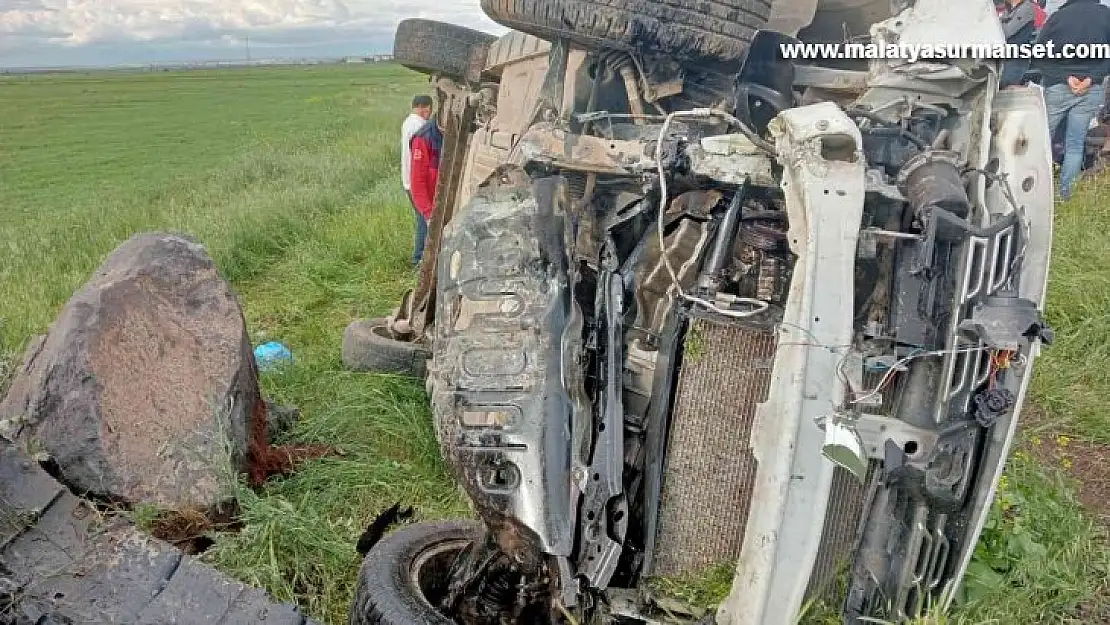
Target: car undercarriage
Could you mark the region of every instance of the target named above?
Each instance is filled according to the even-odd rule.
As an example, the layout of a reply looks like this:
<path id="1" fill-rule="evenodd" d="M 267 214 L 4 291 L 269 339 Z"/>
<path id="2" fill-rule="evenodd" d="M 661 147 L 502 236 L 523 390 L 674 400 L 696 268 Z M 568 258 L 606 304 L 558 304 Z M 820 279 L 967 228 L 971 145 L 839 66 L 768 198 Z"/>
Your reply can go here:
<path id="1" fill-rule="evenodd" d="M 784 59 L 779 44 L 797 42 L 796 34 L 760 30 L 739 62 L 715 66 L 684 64 L 681 55 L 584 45 L 571 37 L 553 37 L 540 53 L 531 98 L 504 97 L 513 64 L 501 68 L 501 85 L 434 74 L 450 138 L 422 283 L 391 320 L 395 337 L 429 345 L 428 384 L 440 448 L 482 521 L 419 524 L 388 537 L 366 557 L 351 623 L 794 623 L 809 602 L 832 596 L 847 623 L 909 619 L 952 601 L 969 564 L 1012 442 L 1034 360 L 1051 335 L 1042 318 L 1053 217 L 1050 141 L 1038 89 L 997 91 L 997 64 L 969 59 L 935 62 L 882 59 L 852 70 Z M 1003 41 L 993 5 L 985 2 L 912 2 L 871 25 L 872 42 Z M 734 572 L 731 594 L 712 612 L 664 598 L 652 589 L 652 578 L 694 575 L 722 564 Z M 509 105 L 526 112 L 502 150 L 481 152 Z"/>

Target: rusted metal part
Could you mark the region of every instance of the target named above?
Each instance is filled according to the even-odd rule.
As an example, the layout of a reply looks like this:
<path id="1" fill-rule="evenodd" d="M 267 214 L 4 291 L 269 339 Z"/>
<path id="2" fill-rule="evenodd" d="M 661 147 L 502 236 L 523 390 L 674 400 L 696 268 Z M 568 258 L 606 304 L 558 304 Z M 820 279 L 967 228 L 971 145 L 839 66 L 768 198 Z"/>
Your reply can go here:
<path id="1" fill-rule="evenodd" d="M 570 171 L 621 176 L 638 175 L 654 166 L 646 144 L 641 141 L 612 140 L 598 137 L 570 133 L 550 123 L 541 123 L 531 127 L 520 140 L 517 149 L 525 163 L 539 163 Z"/>
<path id="2" fill-rule="evenodd" d="M 436 271 L 444 227 L 453 217 L 457 209 L 456 202 L 465 169 L 463 165 L 468 151 L 469 130 L 477 109 L 470 101 L 455 99 L 452 108 L 444 110 L 444 140 L 440 163 L 440 176 L 437 182 L 434 213 L 429 223 L 423 259 L 421 263 L 415 289 L 404 296 L 401 307 L 395 317 L 393 326 L 398 326 L 397 321 L 407 321 L 406 334 L 413 340 L 423 340 L 425 330 L 434 320 L 436 281 Z"/>
<path id="3" fill-rule="evenodd" d="M 640 276 L 640 287 L 636 293 L 638 304 L 637 327 L 656 334 L 665 322 L 673 299 L 671 292 L 673 282 L 666 270 L 662 254 L 666 254 L 672 264 L 684 289 L 690 288 L 695 284 L 698 266 L 694 263 L 680 261 L 702 255 L 709 243 L 710 233 L 705 224 L 692 220 L 683 220 L 673 234 L 667 237 L 665 248 L 661 251 L 656 239 L 649 240 L 645 263 Z"/>
<path id="4" fill-rule="evenodd" d="M 724 196 L 720 190 L 693 190 L 682 194 L 672 200 L 666 211 L 667 218 L 684 214 L 699 220 L 709 219 L 711 211 L 720 203 Z"/>
<path id="5" fill-rule="evenodd" d="M 632 113 L 637 116 L 642 116 L 645 114 L 644 103 L 641 97 L 635 69 L 630 66 L 623 66 L 620 70 L 620 74 L 625 85 L 626 90 L 628 94 L 628 100 Z"/>

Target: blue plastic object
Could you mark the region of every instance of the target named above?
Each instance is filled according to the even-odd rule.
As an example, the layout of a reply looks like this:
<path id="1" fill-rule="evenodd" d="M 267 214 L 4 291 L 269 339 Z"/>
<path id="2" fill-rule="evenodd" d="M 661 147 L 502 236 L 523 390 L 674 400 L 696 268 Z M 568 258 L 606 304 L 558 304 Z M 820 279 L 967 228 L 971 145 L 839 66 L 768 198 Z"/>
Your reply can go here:
<path id="1" fill-rule="evenodd" d="M 291 351 L 280 342 L 272 341 L 257 346 L 254 350 L 254 356 L 259 370 L 263 372 L 272 370 L 283 364 L 292 362 L 293 357 Z"/>

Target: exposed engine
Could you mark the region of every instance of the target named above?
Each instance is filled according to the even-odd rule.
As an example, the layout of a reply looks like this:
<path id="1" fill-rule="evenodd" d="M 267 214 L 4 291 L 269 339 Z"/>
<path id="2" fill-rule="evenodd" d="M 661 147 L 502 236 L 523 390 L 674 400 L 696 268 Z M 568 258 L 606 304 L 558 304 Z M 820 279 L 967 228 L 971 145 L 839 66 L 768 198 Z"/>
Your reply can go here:
<path id="1" fill-rule="evenodd" d="M 775 55 L 751 54 L 718 107 L 684 109 L 685 99 L 649 87 L 674 75 L 642 75 L 635 57 L 619 52 L 594 53 L 580 71 L 573 113 L 560 117 L 564 85 L 549 77 L 566 68 L 566 51 L 556 45 L 539 107 L 507 164 L 495 171 L 445 233 L 439 283 L 435 400 L 440 439 L 491 533 L 492 543 L 458 560 L 444 609 L 479 624 L 544 613 L 553 619 L 649 618 L 661 608 L 643 585 L 653 575 L 685 575 L 719 562 L 738 563 L 734 600 L 720 609 L 726 616 L 745 595 L 769 611 L 775 597 L 822 598 L 839 571 L 848 570 L 844 613 L 850 619 L 912 617 L 962 575 L 983 511 L 984 483 L 997 478 L 999 422 L 1009 423 L 1026 379 L 1021 370 L 1034 342 L 1051 338 L 1022 279 L 1031 223 L 1004 173 L 982 146 L 990 121 L 982 84 L 969 78 L 949 93 L 868 90 L 808 107 L 791 65 Z M 686 86 L 720 91 L 721 76 L 685 76 Z M 778 572 L 754 582 L 748 560 Z M 772 34 L 751 49 L 774 49 L 783 38 Z"/>

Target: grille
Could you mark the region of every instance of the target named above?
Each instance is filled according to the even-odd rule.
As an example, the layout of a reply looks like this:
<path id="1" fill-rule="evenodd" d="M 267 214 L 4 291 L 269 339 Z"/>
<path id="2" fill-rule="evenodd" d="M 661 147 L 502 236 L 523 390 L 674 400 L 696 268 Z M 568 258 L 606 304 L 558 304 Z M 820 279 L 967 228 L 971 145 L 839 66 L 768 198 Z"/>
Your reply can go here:
<path id="1" fill-rule="evenodd" d="M 842 584 L 834 584 L 839 573 L 850 565 L 852 553 L 861 531 L 867 486 L 881 466 L 878 462 L 872 461 L 862 485 L 849 471 L 840 467 L 835 468 L 820 546 L 806 594 L 807 599 L 817 597 L 838 602 L 844 599 Z M 862 383 L 865 389 L 875 388 L 881 381 L 882 373 L 865 372 Z M 893 393 L 887 392 L 883 394 L 882 414 L 891 414 L 893 407 Z"/>
<path id="2" fill-rule="evenodd" d="M 863 485 L 848 471 L 840 467 L 835 468 L 828 506 L 825 517 L 821 543 L 806 593 L 807 599 L 816 597 L 843 600 L 844 596 L 832 596 L 843 589 L 834 584 L 838 574 L 849 565 L 852 552 L 859 535 L 866 487 L 878 465 L 873 462 Z"/>
<path id="3" fill-rule="evenodd" d="M 769 388 L 776 336 L 768 329 L 717 325 L 695 319 L 687 335 L 670 430 L 661 497 L 661 505 L 652 570 L 654 575 L 665 576 L 695 574 L 723 562 L 734 562 L 740 555 L 757 466 L 749 441 L 758 403 L 764 402 Z"/>

